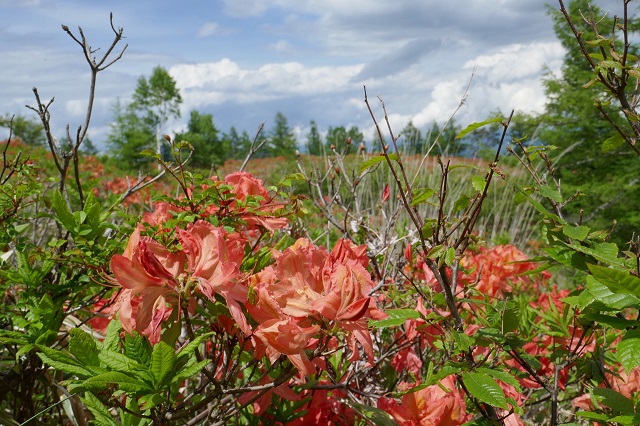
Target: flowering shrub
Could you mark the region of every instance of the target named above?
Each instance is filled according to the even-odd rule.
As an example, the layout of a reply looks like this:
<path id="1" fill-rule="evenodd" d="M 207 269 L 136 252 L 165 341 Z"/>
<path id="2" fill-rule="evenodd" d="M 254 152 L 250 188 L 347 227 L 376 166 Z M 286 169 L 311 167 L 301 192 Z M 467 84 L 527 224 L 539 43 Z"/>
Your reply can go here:
<path id="1" fill-rule="evenodd" d="M 365 93 L 365 100 L 377 130 L 382 151 L 378 154 L 357 153 L 353 171 L 335 148 L 327 159 L 327 170 L 308 173 L 300 161 L 298 171 L 267 189 L 261 180 L 243 171 L 207 178 L 185 168 L 188 143 L 169 140 L 174 163 L 154 153 L 164 172 L 132 182 L 120 179 L 101 181 L 103 166 L 92 157 L 83 170 L 78 152 L 85 129 L 64 153 L 49 133 L 51 155 L 58 178 L 42 179 L 46 170 L 5 144 L 0 168 L 1 286 L 4 303 L 0 311 L 0 344 L 3 348 L 0 396 L 0 420 L 4 424 L 92 424 L 113 426 L 223 424 L 445 425 L 603 423 L 637 424 L 640 283 L 639 242 L 632 242 L 627 253 L 605 240 L 608 234 L 565 221 L 559 181 L 546 182 L 554 172 L 546 147 L 520 147 L 514 154 L 532 174 L 536 185 L 518 189 L 518 201 L 528 201 L 540 215 L 541 237 L 536 258 L 531 259 L 514 245 L 489 245 L 474 231 L 494 176 L 508 177 L 497 165 L 509 122 L 501 118 L 468 126 L 465 134 L 487 123 L 505 127 L 496 157 L 484 173 L 461 180 L 463 188 L 452 196 L 455 166 L 439 157 L 439 188 L 418 185 L 408 175 L 392 131 L 387 145 Z M 566 289 L 547 269 L 561 264 L 577 277 Z M 162 185 L 154 187 L 152 200 L 140 192 L 167 174 L 176 188 L 162 193 Z M 48 105 L 36 98 L 43 123 L 48 124 Z M 306 195 L 292 190 L 294 183 L 308 186 Z M 540 158 L 545 175 L 531 165 Z M 122 192 L 116 200 L 104 195 L 109 191 Z M 94 75 L 102 68 L 91 62 Z M 82 173 L 91 176 L 83 186 Z"/>

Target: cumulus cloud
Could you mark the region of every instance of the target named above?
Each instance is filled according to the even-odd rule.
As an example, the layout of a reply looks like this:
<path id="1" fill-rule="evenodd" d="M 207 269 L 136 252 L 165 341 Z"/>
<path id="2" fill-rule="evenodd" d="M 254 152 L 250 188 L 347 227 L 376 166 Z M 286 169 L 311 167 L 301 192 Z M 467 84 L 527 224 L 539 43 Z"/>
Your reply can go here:
<path id="1" fill-rule="evenodd" d="M 348 83 L 350 79 L 362 69 L 362 65 L 314 67 L 308 67 L 299 62 L 269 63 L 257 68 L 242 68 L 236 63 L 226 58 L 217 62 L 196 64 L 182 64 L 171 67 L 170 72 L 182 92 L 185 105 L 192 107 L 209 104 L 221 104 L 226 102 L 239 103 L 259 102 L 281 98 L 326 94 L 340 90 Z"/>
<path id="2" fill-rule="evenodd" d="M 204 8 L 195 16 L 178 6 L 153 7 L 151 0 L 142 0 L 125 5 L 116 14 L 116 25 L 123 24 L 130 46 L 123 60 L 100 76 L 98 96 L 129 98 L 140 75 L 147 75 L 156 64 L 169 69 L 184 97 L 182 126 L 191 108 L 214 114 L 222 132 L 231 126 L 252 131 L 256 124 L 282 110 L 292 125 L 305 129 L 311 118 L 322 128 L 350 123 L 368 131 L 372 122 L 363 102 L 362 86 L 366 85 L 371 100 L 383 98 L 398 132 L 410 120 L 420 127 L 447 120 L 459 104 L 473 69 L 476 73 L 464 105 L 456 117 L 461 124 L 484 119 L 495 108 L 542 112 L 545 100 L 540 80 L 545 64 L 553 73 L 561 69 L 563 50 L 556 41 L 546 7 L 538 0 L 470 0 L 463 2 L 432 0 L 309 0 L 223 0 L 223 8 Z M 86 65 L 60 28 L 60 21 L 72 25 L 81 23 L 93 42 L 93 28 L 104 29 L 96 46 L 107 46 L 112 32 L 105 22 L 104 5 L 78 0 L 63 0 L 49 8 L 16 10 L 13 3 L 36 4 L 42 0 L 27 0 L 23 3 L 0 0 L 0 5 L 7 5 L 9 26 L 0 29 L 0 38 L 6 41 L 0 48 L 7 65 L 0 70 L 0 83 L 5 109 L 32 103 L 30 87 L 37 85 L 45 96 L 56 96 L 54 107 L 65 110 L 60 123 L 76 120 L 86 100 L 86 87 L 78 77 L 88 80 Z M 93 123 L 103 129 L 112 117 L 107 104 L 101 114 L 97 108 Z M 595 0 L 617 12 L 619 0 Z M 276 62 L 284 54 L 288 62 Z"/>

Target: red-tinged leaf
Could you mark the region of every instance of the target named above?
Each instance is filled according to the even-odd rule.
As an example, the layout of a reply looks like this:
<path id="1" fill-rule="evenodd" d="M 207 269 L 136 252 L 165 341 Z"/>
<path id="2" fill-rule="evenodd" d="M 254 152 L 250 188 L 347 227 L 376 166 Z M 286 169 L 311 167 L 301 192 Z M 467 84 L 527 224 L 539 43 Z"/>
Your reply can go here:
<path id="1" fill-rule="evenodd" d="M 384 203 L 389 199 L 390 195 L 390 189 L 389 184 L 386 184 L 383 190 L 381 198 L 381 202 Z"/>

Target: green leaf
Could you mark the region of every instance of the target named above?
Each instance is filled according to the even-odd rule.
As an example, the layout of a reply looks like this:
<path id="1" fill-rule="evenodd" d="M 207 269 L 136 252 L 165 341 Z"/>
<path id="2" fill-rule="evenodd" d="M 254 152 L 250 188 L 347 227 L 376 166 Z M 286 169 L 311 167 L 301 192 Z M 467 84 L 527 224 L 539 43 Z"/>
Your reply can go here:
<path id="1" fill-rule="evenodd" d="M 211 336 L 215 333 L 210 332 L 201 335 L 197 337 L 182 348 L 178 352 L 178 357 L 191 356 L 199 346 Z"/>
<path id="2" fill-rule="evenodd" d="M 95 340 L 86 332 L 80 329 L 76 328 L 70 330 L 70 334 L 69 351 L 74 355 L 77 360 L 86 365 L 100 367 L 100 361 L 98 357 L 98 352 Z"/>
<path id="3" fill-rule="evenodd" d="M 136 360 L 132 359 L 121 353 L 109 350 L 101 350 L 98 356 L 100 360 L 110 369 L 122 372 L 129 372 L 134 369 L 139 370 L 144 370 L 146 366 L 139 364 Z"/>
<path id="4" fill-rule="evenodd" d="M 110 413 L 108 408 L 95 396 L 90 392 L 86 392 L 84 398 L 80 398 L 83 403 L 91 412 L 94 416 L 94 421 L 93 419 L 92 424 L 96 424 L 102 426 L 121 426 L 113 419 L 113 415 Z"/>
<path id="5" fill-rule="evenodd" d="M 59 221 L 64 228 L 69 231 L 74 231 L 76 226 L 76 222 L 75 218 L 73 214 L 70 210 L 64 198 L 59 191 L 54 191 L 52 198 L 52 206 L 54 210 L 55 214 L 55 218 Z"/>
<path id="6" fill-rule="evenodd" d="M 452 247 L 448 247 L 445 252 L 443 260 L 445 265 L 450 266 L 452 265 L 455 259 L 455 249 Z"/>
<path id="7" fill-rule="evenodd" d="M 640 278 L 623 271 L 596 265 L 589 264 L 588 267 L 594 278 L 602 284 L 608 287 L 613 293 L 627 293 L 635 296 L 640 297 Z"/>
<path id="8" fill-rule="evenodd" d="M 144 365 L 148 365 L 151 357 L 152 347 L 148 340 L 138 333 L 134 332 L 134 333 L 126 335 L 124 344 L 125 354 L 129 357 Z"/>
<path id="9" fill-rule="evenodd" d="M 152 394 L 144 395 L 139 399 L 139 401 L 142 410 L 149 410 L 159 405 L 163 404 L 166 401 L 162 394 L 157 393 Z"/>
<path id="10" fill-rule="evenodd" d="M 428 188 L 417 188 L 412 191 L 412 199 L 411 204 L 414 206 L 426 202 L 430 198 L 436 193 L 434 189 Z"/>
<path id="11" fill-rule="evenodd" d="M 356 411 L 359 415 L 368 421 L 377 426 L 398 426 L 397 422 L 393 418 L 390 414 L 382 410 L 375 407 L 362 404 L 347 399 L 345 400 L 346 404 Z"/>
<path id="12" fill-rule="evenodd" d="M 539 192 L 543 197 L 547 198 L 556 202 L 561 202 L 563 201 L 562 196 L 558 190 L 548 185 L 541 185 L 537 187 L 537 188 Z"/>
<path id="13" fill-rule="evenodd" d="M 446 249 L 444 245 L 436 245 L 431 248 L 427 254 L 427 258 L 434 259 L 436 259 L 443 255 Z"/>
<path id="14" fill-rule="evenodd" d="M 502 123 L 502 117 L 496 117 L 480 122 L 475 122 L 469 125 L 461 131 L 456 135 L 456 139 L 461 139 L 471 132 L 486 125 L 496 123 Z"/>
<path id="15" fill-rule="evenodd" d="M 579 411 L 577 412 L 576 413 L 576 417 L 577 416 L 594 420 L 602 420 L 606 421 L 606 420 L 610 419 L 610 416 L 603 414 L 593 412 Z"/>
<path id="16" fill-rule="evenodd" d="M 106 372 L 90 378 L 84 382 L 83 387 L 90 390 L 102 390 L 110 387 L 114 385 L 119 389 L 128 392 L 152 391 L 151 387 L 146 383 L 138 380 L 130 374 L 119 372 Z"/>
<path id="17" fill-rule="evenodd" d="M 451 335 L 455 344 L 455 348 L 458 354 L 467 351 L 475 342 L 475 337 L 471 337 L 464 333 L 455 331 L 452 331 Z"/>
<path id="18" fill-rule="evenodd" d="M 379 154 L 365 161 L 360 165 L 359 169 L 359 173 L 362 173 L 368 169 L 382 162 L 386 161 L 384 154 Z M 389 159 L 395 161 L 399 160 L 397 154 L 388 154 Z"/>
<path id="19" fill-rule="evenodd" d="M 583 241 L 589 235 L 590 228 L 586 226 L 579 226 L 565 225 L 563 228 L 563 233 L 570 238 L 576 240 Z"/>
<path id="20" fill-rule="evenodd" d="M 38 355 L 44 363 L 58 370 L 77 375 L 79 378 L 84 378 L 92 376 L 94 372 L 84 366 L 75 359 L 66 353 L 43 346 L 41 346 Z"/>
<path id="21" fill-rule="evenodd" d="M 631 414 L 629 415 L 623 415 L 612 417 L 607 419 L 608 422 L 613 423 L 620 424 L 626 426 L 631 426 L 640 425 L 640 414 Z"/>
<path id="22" fill-rule="evenodd" d="M 172 377 L 170 383 L 173 384 L 178 384 L 185 380 L 189 379 L 197 374 L 210 363 L 210 360 L 206 359 L 199 362 L 185 367 L 181 369 L 176 375 Z"/>
<path id="23" fill-rule="evenodd" d="M 618 359 L 626 371 L 630 371 L 634 368 L 640 365 L 640 330 L 636 329 L 627 332 L 620 342 L 617 347 L 617 353 Z"/>
<path id="24" fill-rule="evenodd" d="M 580 318 L 585 321 L 591 321 L 607 325 L 614 328 L 618 330 L 623 330 L 634 327 L 640 327 L 640 321 L 629 320 L 615 316 L 596 313 L 590 313 L 588 314 L 583 314 Z"/>
<path id="25" fill-rule="evenodd" d="M 428 239 L 432 237 L 435 232 L 435 230 L 437 226 L 437 219 L 433 218 L 429 218 L 431 219 L 426 219 L 422 228 L 421 233 L 422 237 L 426 239 Z"/>
<path id="26" fill-rule="evenodd" d="M 119 320 L 113 320 L 108 323 L 106 336 L 104 340 L 101 344 L 101 349 L 114 351 L 118 351 L 120 344 L 120 332 L 122 329 L 121 324 Z"/>
<path id="27" fill-rule="evenodd" d="M 634 414 L 634 405 L 632 400 L 617 392 L 612 389 L 604 388 L 594 388 L 591 392 L 600 403 L 622 414 Z"/>
<path id="28" fill-rule="evenodd" d="M 486 180 L 483 178 L 479 176 L 473 176 L 472 179 L 472 185 L 474 189 L 478 192 L 482 192 L 484 189 L 486 184 Z"/>
<path id="29" fill-rule="evenodd" d="M 604 141 L 601 148 L 603 152 L 609 152 L 613 151 L 617 149 L 625 143 L 624 138 L 620 134 L 616 132 L 615 134 Z"/>
<path id="30" fill-rule="evenodd" d="M 469 207 L 470 203 L 470 198 L 467 194 L 463 194 L 454 202 L 453 209 L 453 213 L 457 212 L 461 210 L 465 210 Z"/>
<path id="31" fill-rule="evenodd" d="M 637 306 L 640 304 L 640 300 L 633 295 L 621 293 L 613 293 L 608 287 L 596 280 L 593 276 L 590 275 L 586 277 L 587 289 L 590 294 L 599 302 L 615 310 L 620 310 L 628 307 Z"/>
<path id="32" fill-rule="evenodd" d="M 623 67 L 621 63 L 616 61 L 609 60 L 599 61 L 598 66 L 601 67 L 611 68 L 618 69 L 622 69 Z"/>
<path id="33" fill-rule="evenodd" d="M 370 321 L 369 326 L 376 328 L 385 328 L 397 326 L 402 325 L 408 319 L 420 319 L 420 314 L 414 309 L 391 309 L 385 312 L 390 316 L 382 320 Z"/>
<path id="34" fill-rule="evenodd" d="M 618 248 L 616 244 L 612 243 L 595 243 L 592 248 L 574 244 L 568 244 L 569 247 L 579 252 L 592 256 L 597 260 L 610 265 L 623 265 L 623 260 L 618 257 Z"/>
<path id="35" fill-rule="evenodd" d="M 520 391 L 520 382 L 510 373 L 506 371 L 499 370 L 486 368 L 481 366 L 477 371 L 481 373 L 487 374 L 487 375 L 492 377 L 497 380 L 499 380 L 512 386 L 518 391 Z"/>
<path id="36" fill-rule="evenodd" d="M 151 361 L 151 371 L 155 379 L 156 388 L 158 389 L 162 387 L 168 377 L 173 371 L 176 361 L 176 354 L 174 349 L 164 342 L 161 341 L 155 345 L 153 349 Z"/>
<path id="37" fill-rule="evenodd" d="M 480 401 L 502 409 L 508 409 L 507 401 L 504 392 L 495 380 L 490 376 L 485 373 L 475 372 L 464 372 L 462 375 L 462 379 L 465 386 L 471 395 Z"/>

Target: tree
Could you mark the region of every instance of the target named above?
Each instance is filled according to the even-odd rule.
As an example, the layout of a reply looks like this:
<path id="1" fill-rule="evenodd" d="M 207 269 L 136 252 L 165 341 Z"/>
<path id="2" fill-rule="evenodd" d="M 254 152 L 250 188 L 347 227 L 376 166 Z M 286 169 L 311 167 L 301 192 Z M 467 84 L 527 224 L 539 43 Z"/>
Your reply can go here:
<path id="1" fill-rule="evenodd" d="M 240 135 L 233 125 L 228 132 L 222 135 L 222 143 L 228 153 L 229 158 L 244 160 L 249 153 L 252 141 L 248 133 L 245 131 Z"/>
<path id="2" fill-rule="evenodd" d="M 638 159 L 624 146 L 616 147 L 603 143 L 617 134 L 609 121 L 602 116 L 603 111 L 620 128 L 629 128 L 621 113 L 619 103 L 606 92 L 601 84 L 592 84 L 585 87 L 594 77 L 594 73 L 585 59 L 570 27 L 561 13 L 554 11 L 553 15 L 555 32 L 566 51 L 560 77 L 548 73 L 544 80 L 545 88 L 548 99 L 539 138 L 544 144 L 558 146 L 563 153 L 556 164 L 558 177 L 562 180 L 566 197 L 577 190 L 585 194 L 569 205 L 567 211 L 576 221 L 582 214 L 585 220 L 593 220 L 596 227 L 612 226 L 614 220 L 619 221 L 613 236 L 621 243 L 628 241 L 634 231 L 640 227 L 640 183 L 637 179 Z M 591 6 L 587 0 L 575 0 L 568 4 L 568 13 L 591 55 L 600 55 L 600 47 L 587 43 L 596 38 L 590 25 L 583 20 L 581 13 L 586 17 L 593 15 L 608 38 L 615 25 L 612 17 L 605 16 L 597 6 Z M 637 55 L 638 45 L 631 45 L 630 52 Z M 615 45 L 622 45 L 618 38 Z"/>
<path id="3" fill-rule="evenodd" d="M 424 141 L 422 137 L 421 131 L 414 125 L 412 121 L 409 121 L 403 130 L 401 131 L 400 136 L 401 140 L 399 148 L 403 150 L 409 154 L 423 154 Z"/>
<path id="4" fill-rule="evenodd" d="M 338 127 L 329 127 L 327 132 L 325 146 L 329 153 L 332 146 L 336 149 L 336 151 L 344 155 L 348 154 L 355 153 L 360 145 L 364 140 L 364 136 L 355 125 L 347 129 L 343 126 Z"/>
<path id="5" fill-rule="evenodd" d="M 39 119 L 29 119 L 21 115 L 12 116 L 14 115 L 5 114 L 7 115 L 0 117 L 0 126 L 8 129 L 11 127 L 13 136 L 18 138 L 27 145 L 38 146 L 43 146 L 46 142 L 46 137 L 43 126 Z"/>
<path id="6" fill-rule="evenodd" d="M 107 138 L 107 144 L 113 159 L 119 167 L 130 170 L 146 166 L 150 163 L 150 157 L 145 157 L 140 154 L 143 150 L 156 148 L 155 139 L 155 130 L 150 122 L 139 117 L 130 105 L 124 107 L 118 98 L 113 108 L 115 117 L 113 122 L 110 126 L 110 131 Z"/>
<path id="7" fill-rule="evenodd" d="M 192 109 L 186 133 L 176 135 L 174 140 L 179 141 L 184 140 L 190 143 L 194 149 L 191 159 L 191 163 L 197 167 L 209 167 L 213 164 L 223 164 L 228 155 L 227 150 L 223 142 L 218 136 L 218 130 L 215 126 L 212 114 L 202 114 Z"/>
<path id="8" fill-rule="evenodd" d="M 137 86 L 133 96 L 131 108 L 139 114 L 156 129 L 156 152 L 161 154 L 162 134 L 165 125 L 170 118 L 180 118 L 180 105 L 182 102 L 182 98 L 174 80 L 164 68 L 156 66 L 148 80 L 143 75 L 138 79 Z"/>
<path id="9" fill-rule="evenodd" d="M 267 153 L 271 156 L 295 157 L 297 148 L 297 143 L 296 138 L 291 128 L 289 127 L 287 119 L 283 113 L 279 112 L 275 115 L 274 126 L 269 135 L 269 141 Z"/>
<path id="10" fill-rule="evenodd" d="M 425 148 L 429 149 L 433 144 L 433 148 L 430 154 L 437 155 L 448 155 L 453 156 L 460 155 L 466 147 L 464 141 L 455 138 L 461 129 L 452 118 L 442 129 L 437 122 L 433 121 L 432 125 L 426 133 L 424 139 Z"/>
<path id="11" fill-rule="evenodd" d="M 97 149 L 91 140 L 88 136 L 86 136 L 79 150 L 83 155 L 85 155 L 94 156 L 98 154 L 98 150 Z"/>
<path id="12" fill-rule="evenodd" d="M 313 120 L 311 120 L 310 125 L 310 130 L 307 136 L 307 144 L 306 142 L 307 150 L 309 155 L 320 156 L 324 153 L 322 138 L 318 130 L 316 122 Z"/>

